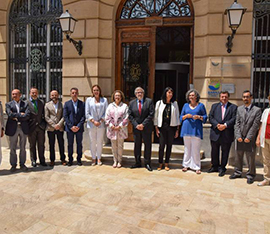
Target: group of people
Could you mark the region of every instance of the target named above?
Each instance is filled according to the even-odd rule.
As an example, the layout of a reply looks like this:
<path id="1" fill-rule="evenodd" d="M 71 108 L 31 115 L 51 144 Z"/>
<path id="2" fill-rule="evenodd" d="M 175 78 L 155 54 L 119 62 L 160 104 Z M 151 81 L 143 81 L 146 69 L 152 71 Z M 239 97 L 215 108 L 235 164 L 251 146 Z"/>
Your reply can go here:
<path id="1" fill-rule="evenodd" d="M 110 105 L 102 93 L 101 88 L 97 85 L 92 85 L 92 96 L 88 98 L 85 103 L 78 99 L 79 92 L 78 88 L 71 88 L 70 93 L 71 99 L 63 105 L 59 99 L 59 93 L 54 89 L 50 94 L 51 101 L 45 104 L 38 98 L 38 90 L 34 87 L 30 89 L 30 99 L 22 102 L 20 90 L 16 89 L 12 91 L 12 101 L 5 104 L 8 118 L 5 128 L 4 126 L 2 105 L 0 105 L 0 117 L 1 137 L 5 134 L 9 136 L 11 173 L 16 170 L 17 162 L 16 148 L 19 139 L 20 148 L 19 161 L 20 168 L 25 171 L 29 168 L 25 167 L 26 153 L 25 147 L 27 136 L 29 141 L 31 162 L 33 167 L 37 166 L 37 160 L 36 145 L 37 149 L 40 165 L 47 166 L 44 155 L 45 147 L 45 129 L 48 135 L 50 154 L 50 166 L 55 166 L 55 138 L 57 138 L 62 165 L 73 166 L 73 147 L 75 137 L 77 148 L 77 165 L 82 166 L 82 144 L 85 120 L 89 129 L 90 149 L 92 160 L 92 166 L 102 165 L 101 157 L 105 132 L 111 141 L 113 157 L 113 168 L 122 168 L 122 158 L 124 141 L 128 136 L 128 124 L 131 123 L 133 127 L 135 164 L 130 168 L 138 168 L 142 166 L 141 157 L 142 142 L 144 142 L 144 165 L 147 170 L 152 171 L 151 160 L 152 134 L 153 128 L 159 140 L 159 164 L 157 170 L 170 170 L 169 164 L 173 141 L 180 135 L 184 141 L 183 173 L 190 169 L 201 175 L 200 147 L 203 136 L 203 125 L 207 120 L 208 116 L 204 104 L 200 102 L 200 94 L 193 88 L 186 93 L 186 102 L 180 113 L 177 101 L 175 99 L 174 91 L 170 86 L 165 89 L 161 98 L 154 106 L 152 100 L 146 97 L 143 88 L 137 87 L 134 92 L 136 98 L 131 101 L 128 106 L 125 102 L 125 96 L 121 90 L 115 90 L 112 95 Z M 240 178 L 242 174 L 244 153 L 246 153 L 248 167 L 248 171 L 246 175 L 248 184 L 252 184 L 256 175 L 256 167 L 255 163 L 256 145 L 262 147 L 265 173 L 263 181 L 258 184 L 260 186 L 269 185 L 270 179 L 270 108 L 266 109 L 261 116 L 261 109 L 252 104 L 252 92 L 245 90 L 242 97 L 244 105 L 238 107 L 229 101 L 230 94 L 226 91 L 221 91 L 219 96 L 220 102 L 212 104 L 209 116 L 209 121 L 211 125 L 210 137 L 211 145 L 211 161 L 212 165 L 208 172 L 218 172 L 218 176 L 224 176 L 226 172 L 226 167 L 232 142 L 235 140 L 236 144 L 235 170 L 230 179 Z M 64 146 L 64 129 L 67 133 L 68 147 L 68 161 L 66 161 Z M 165 164 L 164 158 L 165 146 Z"/>

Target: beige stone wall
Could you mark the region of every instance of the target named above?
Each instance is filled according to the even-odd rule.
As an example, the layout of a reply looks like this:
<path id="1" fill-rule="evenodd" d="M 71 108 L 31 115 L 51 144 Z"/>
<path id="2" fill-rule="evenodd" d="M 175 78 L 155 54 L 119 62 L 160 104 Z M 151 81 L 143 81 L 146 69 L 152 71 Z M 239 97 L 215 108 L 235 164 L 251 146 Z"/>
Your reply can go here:
<path id="1" fill-rule="evenodd" d="M 114 69 L 115 65 L 114 50 L 115 45 L 114 34 L 114 25 L 115 9 L 117 7 L 114 0 L 102 0 L 98 1 L 92 0 L 63 0 L 64 10 L 67 10 L 78 20 L 75 31 L 71 37 L 77 40 L 82 40 L 83 46 L 83 51 L 80 57 L 74 47 L 66 40 L 64 40 L 63 51 L 63 90 L 64 100 L 69 99 L 69 91 L 71 87 L 75 86 L 79 88 L 80 96 L 84 100 L 91 95 L 91 86 L 98 83 L 101 87 L 104 96 L 110 97 L 115 85 L 114 80 Z"/>
<path id="2" fill-rule="evenodd" d="M 243 5 L 249 9 L 244 16 L 242 24 L 237 33 L 233 42 L 234 44 L 231 55 L 227 53 L 225 45 L 227 36 L 231 34 L 223 11 L 232 4 L 233 0 L 192 0 L 195 12 L 194 65 L 194 86 L 201 94 L 204 104 L 208 99 L 207 106 L 209 107 L 211 103 L 217 100 L 216 98 L 210 98 L 208 94 L 208 85 L 219 81 L 222 83 L 234 83 L 236 92 L 230 97 L 237 103 L 241 103 L 241 94 L 243 90 L 250 88 L 251 66 L 252 34 L 252 0 L 238 0 Z M 78 87 L 80 91 L 80 95 L 83 100 L 87 98 L 91 93 L 91 85 L 98 83 L 101 87 L 104 95 L 109 97 L 114 89 L 115 83 L 115 16 L 120 0 L 62 0 L 64 10 L 68 9 L 73 16 L 78 20 L 75 31 L 71 37 L 77 40 L 82 40 L 83 46 L 83 54 L 79 56 L 74 46 L 65 39 L 63 45 L 63 90 L 64 100 L 69 99 L 69 89 L 74 86 Z M 8 12 L 12 0 L 0 0 L 0 100 L 6 102 L 8 95 L 8 39 L 8 28 L 6 24 L 8 21 Z"/>
<path id="3" fill-rule="evenodd" d="M 229 7 L 233 2 L 232 0 L 193 0 L 195 11 L 195 27 L 194 50 L 194 86 L 201 94 L 202 100 L 206 105 L 208 110 L 213 102 L 217 101 L 218 97 L 210 97 L 208 85 L 211 84 L 215 84 L 219 82 L 222 84 L 235 84 L 235 93 L 231 95 L 231 100 L 238 104 L 242 104 L 241 99 L 242 91 L 251 87 L 251 64 L 252 42 L 252 18 L 253 0 L 239 0 L 238 2 L 247 8 L 247 12 L 244 14 L 242 23 L 237 32 L 233 42 L 232 52 L 228 55 L 226 46 L 227 38 L 232 32 L 228 26 L 227 19 L 224 13 L 225 9 Z"/>

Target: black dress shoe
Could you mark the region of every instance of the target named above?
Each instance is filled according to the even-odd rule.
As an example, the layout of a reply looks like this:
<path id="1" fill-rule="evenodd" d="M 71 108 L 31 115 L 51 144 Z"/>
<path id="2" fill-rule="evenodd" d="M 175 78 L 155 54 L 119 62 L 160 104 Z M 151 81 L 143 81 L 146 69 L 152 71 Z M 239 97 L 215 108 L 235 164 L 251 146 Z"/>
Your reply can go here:
<path id="1" fill-rule="evenodd" d="M 24 164 L 20 166 L 20 169 L 23 171 L 28 171 L 28 168 L 24 165 L 26 164 Z"/>
<path id="2" fill-rule="evenodd" d="M 39 164 L 42 166 L 45 167 L 49 166 L 44 162 Z"/>
<path id="3" fill-rule="evenodd" d="M 213 167 L 212 167 L 206 172 L 209 173 L 218 172 L 218 169 L 217 169 Z"/>
<path id="4" fill-rule="evenodd" d="M 221 177 L 223 177 L 225 175 L 226 171 L 224 170 L 222 170 L 220 171 L 218 176 Z"/>
<path id="5" fill-rule="evenodd" d="M 67 164 L 68 166 L 72 166 L 73 164 L 73 162 L 68 162 Z"/>
<path id="6" fill-rule="evenodd" d="M 132 169 L 138 168 L 141 168 L 141 165 L 139 164 L 135 164 L 130 167 Z"/>
<path id="7" fill-rule="evenodd" d="M 254 183 L 254 179 L 252 178 L 247 178 L 247 184 L 250 184 Z"/>
<path id="8" fill-rule="evenodd" d="M 78 166 L 82 166 L 82 162 L 80 161 L 78 161 L 77 164 Z"/>
<path id="9" fill-rule="evenodd" d="M 150 165 L 148 164 L 146 164 L 145 167 L 148 171 L 152 171 L 152 169 Z"/>
<path id="10" fill-rule="evenodd" d="M 233 174 L 228 178 L 230 179 L 234 179 L 241 178 L 241 175 L 238 175 L 234 173 L 235 174 Z"/>
<path id="11" fill-rule="evenodd" d="M 36 167 L 37 166 L 36 161 L 32 161 L 32 163 L 31 163 L 33 167 Z"/>

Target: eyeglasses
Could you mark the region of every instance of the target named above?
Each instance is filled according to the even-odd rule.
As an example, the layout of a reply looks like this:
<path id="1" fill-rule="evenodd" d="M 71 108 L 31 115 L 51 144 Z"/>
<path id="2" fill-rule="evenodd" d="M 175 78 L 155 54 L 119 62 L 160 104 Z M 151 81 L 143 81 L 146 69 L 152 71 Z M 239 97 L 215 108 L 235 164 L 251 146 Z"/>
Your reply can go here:
<path id="1" fill-rule="evenodd" d="M 247 99 L 251 97 L 249 96 L 243 96 L 243 99 L 247 98 Z"/>
<path id="2" fill-rule="evenodd" d="M 143 92 L 136 92 L 136 94 L 143 94 Z"/>

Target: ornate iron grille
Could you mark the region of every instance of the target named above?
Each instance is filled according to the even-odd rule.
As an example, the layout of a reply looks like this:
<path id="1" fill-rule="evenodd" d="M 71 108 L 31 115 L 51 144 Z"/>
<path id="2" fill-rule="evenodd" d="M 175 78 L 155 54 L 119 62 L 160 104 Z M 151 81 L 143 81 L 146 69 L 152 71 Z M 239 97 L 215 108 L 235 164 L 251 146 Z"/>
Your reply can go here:
<path id="1" fill-rule="evenodd" d="M 253 79 L 252 86 L 255 104 L 265 109 L 268 105 L 268 101 L 267 97 L 270 93 L 270 32 L 270 0 L 254 0 L 254 8 L 253 15 L 254 19 L 253 42 L 253 52 L 252 56 L 253 60 Z"/>
<path id="2" fill-rule="evenodd" d="M 190 17 L 192 16 L 192 12 L 190 8 L 189 1 L 187 0 L 128 0 L 124 5 L 121 14 L 120 19 L 132 19 L 136 18 L 139 19 L 153 16 L 168 17 Z"/>
<path id="3" fill-rule="evenodd" d="M 62 92 L 62 33 L 60 23 L 55 19 L 62 14 L 63 10 L 61 0 L 15 0 L 12 4 L 10 12 L 9 22 L 10 28 L 10 89 L 19 88 L 23 94 L 23 98 L 28 98 L 30 88 L 34 86 L 39 89 L 40 98 L 49 101 L 49 92 L 54 89 L 58 90 L 61 96 Z"/>
<path id="4" fill-rule="evenodd" d="M 123 59 L 122 79 L 124 83 L 123 88 L 124 86 L 124 91 L 127 101 L 134 97 L 134 92 L 135 88 L 139 86 L 143 88 L 147 93 L 148 87 L 148 83 L 149 69 L 148 65 L 149 51 L 150 43 L 122 43 Z"/>

